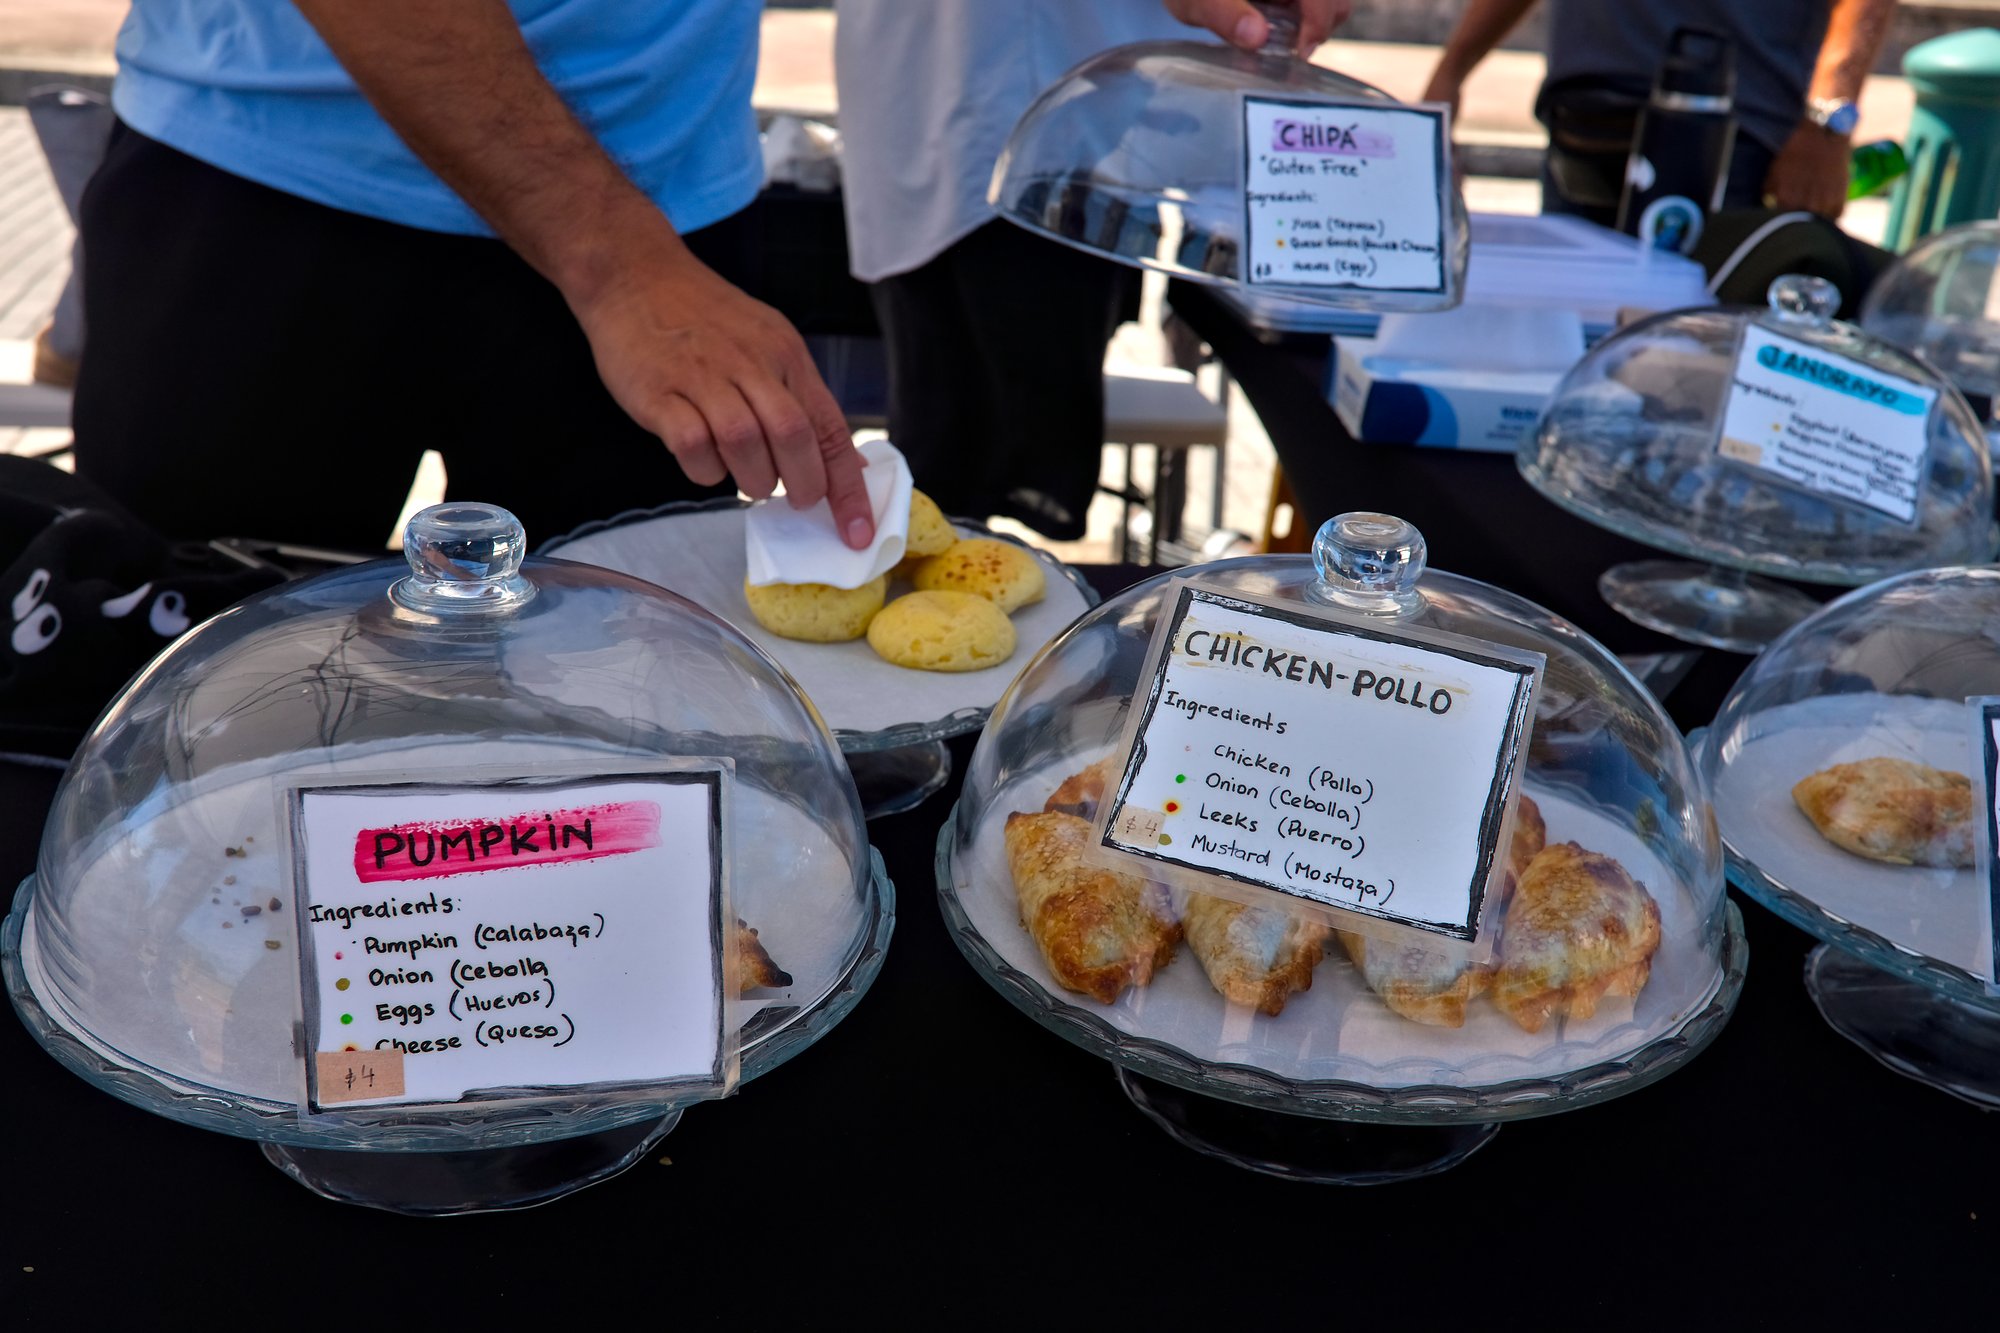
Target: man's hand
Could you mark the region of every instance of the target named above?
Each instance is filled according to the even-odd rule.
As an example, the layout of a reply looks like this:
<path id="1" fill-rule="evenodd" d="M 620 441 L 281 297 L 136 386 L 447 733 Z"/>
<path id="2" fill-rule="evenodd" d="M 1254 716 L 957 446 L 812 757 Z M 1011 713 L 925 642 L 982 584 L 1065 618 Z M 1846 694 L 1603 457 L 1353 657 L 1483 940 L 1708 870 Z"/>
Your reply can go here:
<path id="1" fill-rule="evenodd" d="M 842 539 L 858 549 L 873 539 L 873 522 L 860 461 L 839 406 L 821 380 L 799 335 L 779 313 L 742 293 L 696 259 L 675 237 L 655 235 L 635 241 L 618 276 L 597 291 L 571 296 L 570 304 L 591 343 L 601 378 L 621 407 L 641 425 L 660 437 L 692 481 L 709 486 L 730 477 L 752 498 L 768 498 L 781 480 L 794 508 L 828 498 Z"/>
<path id="2" fill-rule="evenodd" d="M 744 491 L 762 498 L 782 479 L 795 507 L 828 498 L 842 539 L 858 549 L 873 539 L 872 512 L 844 418 L 813 366 L 797 333 L 774 311 L 743 294 L 693 257 L 659 207 L 637 190 L 542 75 L 506 0 L 294 0 L 384 119 L 518 254 L 560 290 L 590 340 L 600 375 L 620 406 L 661 439 L 693 481 L 712 485 L 732 474 Z M 607 509 L 618 508 L 622 497 L 607 495 Z"/>
<path id="3" fill-rule="evenodd" d="M 1766 205 L 1785 210 L 1805 210 L 1836 220 L 1846 206 L 1851 148 L 1846 138 L 1806 122 L 1796 128 L 1772 162 L 1764 186 Z"/>
<path id="4" fill-rule="evenodd" d="M 1173 16 L 1189 26 L 1203 28 L 1244 50 L 1258 50 L 1269 38 L 1269 23 L 1248 0 L 1164 0 L 1165 7 Z M 1352 13 L 1353 0 L 1296 0 L 1300 26 L 1299 50 L 1308 54 Z"/>

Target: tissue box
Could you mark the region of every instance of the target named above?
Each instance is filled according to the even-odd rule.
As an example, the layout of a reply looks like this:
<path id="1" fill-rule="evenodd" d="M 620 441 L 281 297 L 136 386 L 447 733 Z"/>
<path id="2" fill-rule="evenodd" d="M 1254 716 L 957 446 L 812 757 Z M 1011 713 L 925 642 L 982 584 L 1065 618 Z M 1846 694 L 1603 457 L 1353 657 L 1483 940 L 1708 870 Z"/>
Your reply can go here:
<path id="1" fill-rule="evenodd" d="M 1511 453 L 1534 426 L 1563 372 L 1558 369 L 1501 370 L 1432 364 L 1373 354 L 1378 340 L 1341 336 L 1329 365 L 1328 395 L 1341 422 L 1357 439 L 1373 443 L 1400 443 Z"/>

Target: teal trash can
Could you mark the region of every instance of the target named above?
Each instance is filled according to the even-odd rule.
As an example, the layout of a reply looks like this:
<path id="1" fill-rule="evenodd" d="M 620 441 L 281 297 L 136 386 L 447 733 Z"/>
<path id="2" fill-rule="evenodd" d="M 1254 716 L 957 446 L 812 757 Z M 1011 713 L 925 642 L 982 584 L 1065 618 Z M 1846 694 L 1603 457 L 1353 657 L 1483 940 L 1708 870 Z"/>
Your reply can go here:
<path id="1" fill-rule="evenodd" d="M 1895 187 L 1883 244 L 1900 253 L 1921 237 L 1962 222 L 2000 215 L 2000 30 L 1979 27 L 1939 37 L 1910 48 L 1901 64 L 1916 96 L 1906 148 L 1911 168 Z"/>

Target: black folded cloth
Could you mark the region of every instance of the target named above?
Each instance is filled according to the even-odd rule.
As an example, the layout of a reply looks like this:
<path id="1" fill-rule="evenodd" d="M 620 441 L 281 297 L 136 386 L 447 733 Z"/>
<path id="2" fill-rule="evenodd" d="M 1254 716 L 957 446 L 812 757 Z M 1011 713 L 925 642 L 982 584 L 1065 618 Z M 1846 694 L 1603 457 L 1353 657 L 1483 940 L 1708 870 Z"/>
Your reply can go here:
<path id="1" fill-rule="evenodd" d="M 40 460 L 0 455 L 0 651 L 0 752 L 67 758 L 123 685 L 180 634 L 243 597 L 282 580 L 277 570 L 248 568 L 203 546 L 169 542 L 102 494 L 95 486 Z"/>

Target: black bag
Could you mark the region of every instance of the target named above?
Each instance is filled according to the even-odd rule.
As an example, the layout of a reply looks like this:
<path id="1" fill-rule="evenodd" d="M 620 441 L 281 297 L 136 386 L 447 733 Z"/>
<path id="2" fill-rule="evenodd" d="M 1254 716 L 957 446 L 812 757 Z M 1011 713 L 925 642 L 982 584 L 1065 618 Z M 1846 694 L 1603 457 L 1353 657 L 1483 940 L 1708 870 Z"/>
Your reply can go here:
<path id="1" fill-rule="evenodd" d="M 1713 214 L 1691 255 L 1711 276 L 1711 289 L 1720 303 L 1765 307 L 1770 284 L 1781 275 L 1797 274 L 1828 279 L 1840 290 L 1839 318 L 1853 319 L 1872 284 L 1896 258 L 1894 254 L 1851 237 L 1832 221 L 1804 211 L 1782 212 L 1772 209 L 1740 209 Z"/>
<path id="2" fill-rule="evenodd" d="M 282 574 L 228 560 L 207 547 L 169 543 L 86 482 L 39 460 L 0 455 L 0 609 L 5 609 L 4 634 L 0 634 L 0 751 L 68 758 L 96 717 L 132 676 L 182 632 L 254 591 L 282 581 Z"/>

